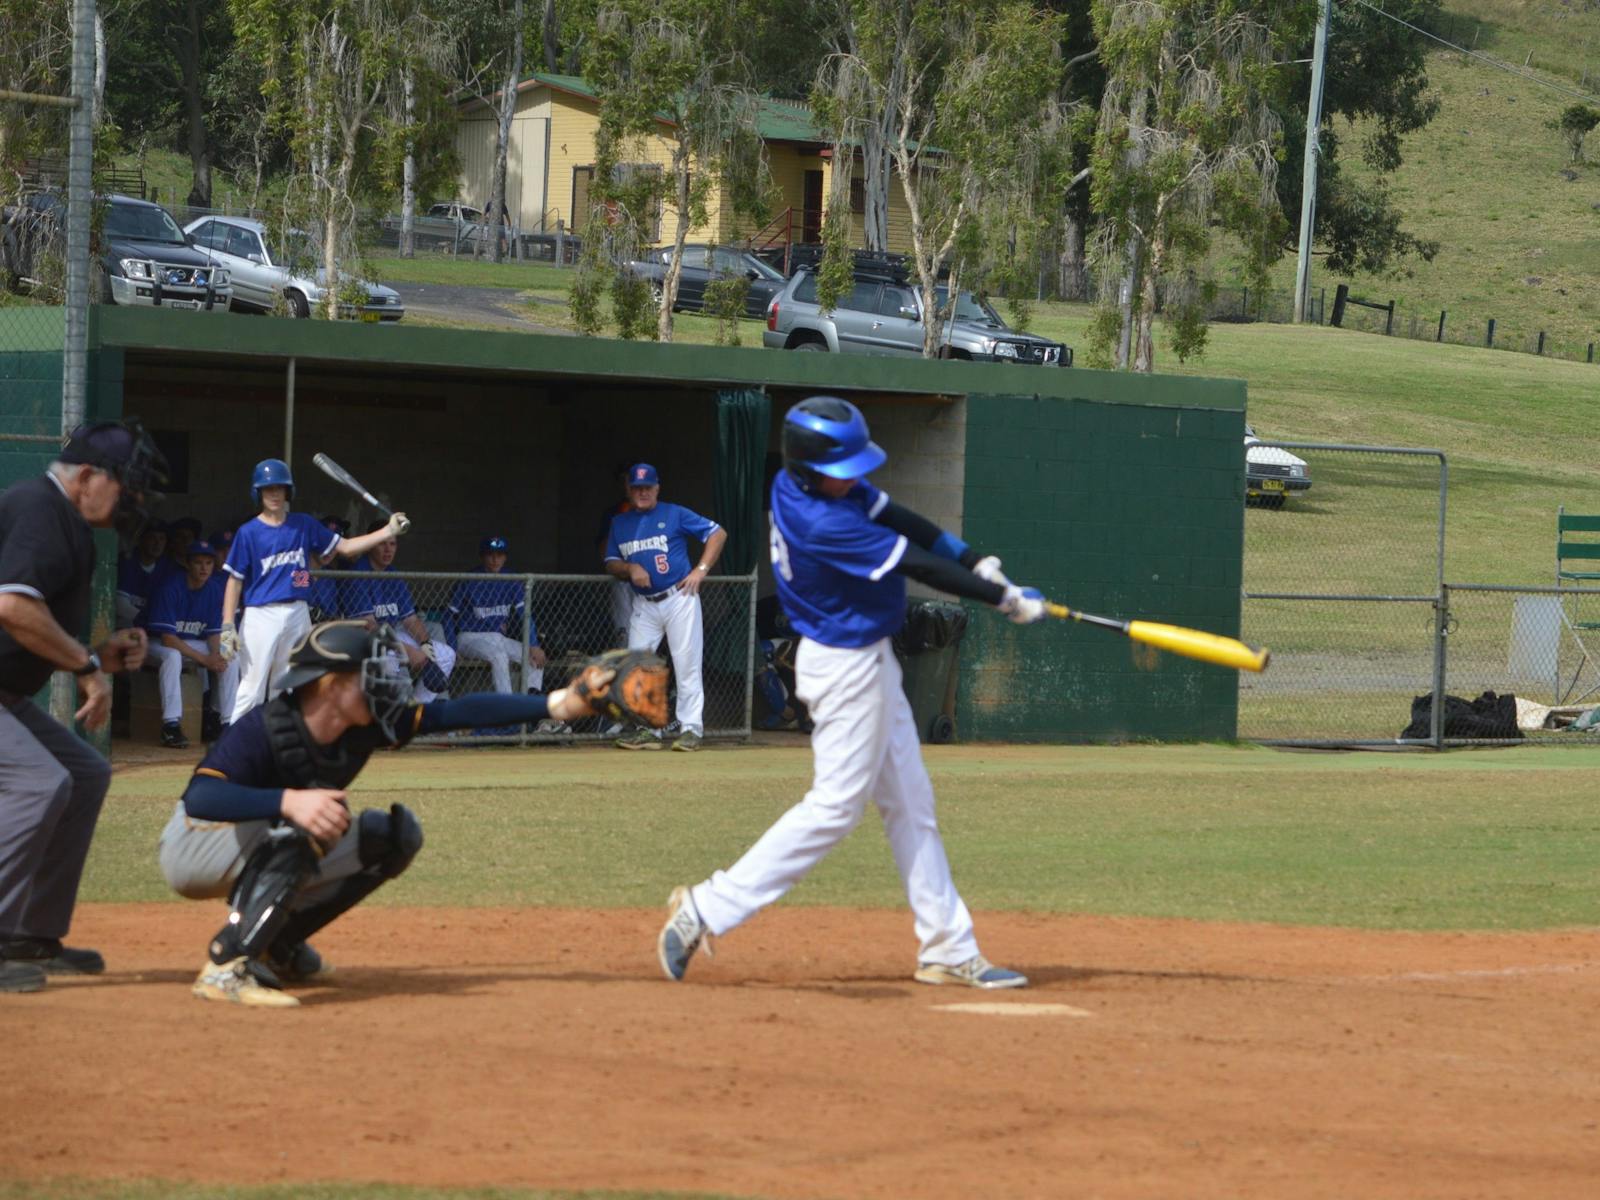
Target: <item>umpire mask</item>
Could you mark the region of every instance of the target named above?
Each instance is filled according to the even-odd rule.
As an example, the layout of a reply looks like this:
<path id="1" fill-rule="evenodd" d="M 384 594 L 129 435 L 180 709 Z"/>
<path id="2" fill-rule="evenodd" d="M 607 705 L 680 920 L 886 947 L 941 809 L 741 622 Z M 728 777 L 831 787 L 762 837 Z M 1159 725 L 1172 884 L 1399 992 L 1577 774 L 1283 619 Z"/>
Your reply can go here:
<path id="1" fill-rule="evenodd" d="M 88 464 L 109 474 L 120 484 L 120 500 L 112 518 L 122 553 L 130 553 L 163 497 L 157 489 L 166 485 L 170 478 L 170 465 L 138 418 L 131 417 L 122 420 L 80 424 L 69 436 L 59 456 L 59 461 L 69 464 Z"/>

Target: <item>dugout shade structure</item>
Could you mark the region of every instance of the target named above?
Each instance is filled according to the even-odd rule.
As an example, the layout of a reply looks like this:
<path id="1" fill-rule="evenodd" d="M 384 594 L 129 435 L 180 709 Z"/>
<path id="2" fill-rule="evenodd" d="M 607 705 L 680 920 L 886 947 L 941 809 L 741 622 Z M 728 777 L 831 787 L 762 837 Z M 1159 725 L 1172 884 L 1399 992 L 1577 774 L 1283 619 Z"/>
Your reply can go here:
<path id="1" fill-rule="evenodd" d="M 768 594 L 765 490 L 778 466 L 778 429 L 786 407 L 812 393 L 839 394 L 860 405 L 890 460 L 873 478 L 894 496 L 1004 560 L 1009 575 L 1079 609 L 1239 634 L 1246 390 L 1241 381 L 646 343 L 550 336 L 106 308 L 93 309 L 90 339 L 90 415 L 138 414 L 158 436 L 177 476 L 164 515 L 196 514 L 210 528 L 250 518 L 249 467 L 262 457 L 284 457 L 296 472 L 298 509 L 342 513 L 351 501 L 311 467 L 312 453 L 324 450 L 415 523 L 398 564 L 409 570 L 462 570 L 476 565 L 479 539 L 493 532 L 510 539 L 510 571 L 597 573 L 605 513 L 622 498 L 620 466 L 644 459 L 661 469 L 662 497 L 714 517 L 731 532 L 719 574 L 761 571 L 760 594 Z M 1075 741 L 1232 739 L 1236 732 L 1238 678 L 1229 670 L 1146 650 L 1125 639 L 1055 621 L 1019 628 L 976 606 L 960 648 L 957 740 Z M 0 345 L 0 484 L 42 468 L 51 447 L 24 439 L 59 431 L 61 313 L 41 309 L 28 334 Z M 109 620 L 112 546 L 104 540 L 99 621 Z"/>

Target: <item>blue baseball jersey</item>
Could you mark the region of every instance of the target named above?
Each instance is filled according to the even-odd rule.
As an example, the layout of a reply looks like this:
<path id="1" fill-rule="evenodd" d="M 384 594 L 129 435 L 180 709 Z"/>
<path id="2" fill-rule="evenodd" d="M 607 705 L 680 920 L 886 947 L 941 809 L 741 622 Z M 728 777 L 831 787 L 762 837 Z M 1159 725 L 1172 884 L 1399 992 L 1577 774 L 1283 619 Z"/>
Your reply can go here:
<path id="1" fill-rule="evenodd" d="M 291 512 L 281 526 L 270 525 L 258 517 L 240 526 L 223 568 L 243 584 L 242 602 L 248 606 L 297 601 L 309 601 L 311 586 L 311 555 L 330 555 L 342 538 L 306 514 Z"/>
<path id="2" fill-rule="evenodd" d="M 353 618 L 372 617 L 380 623 L 393 624 L 415 614 L 416 610 L 408 584 L 402 579 L 387 577 L 387 571 L 376 570 L 364 556 L 352 569 L 369 573 L 368 579 L 341 581 L 342 610 L 345 616 Z"/>
<path id="3" fill-rule="evenodd" d="M 147 569 L 134 554 L 118 560 L 116 589 L 119 595 L 126 597 L 135 607 L 135 624 L 144 625 L 149 615 L 149 601 L 165 582 L 181 574 L 169 558 L 164 555 Z"/>
<path id="4" fill-rule="evenodd" d="M 651 595 L 671 589 L 691 571 L 687 548 L 687 535 L 704 542 L 719 528 L 718 524 L 680 505 L 659 502 L 649 510 L 635 509 L 618 514 L 612 519 L 605 561 L 622 560 L 644 567 L 651 583 L 645 588 L 634 587 L 635 593 Z"/>
<path id="5" fill-rule="evenodd" d="M 485 571 L 481 566 L 473 571 L 474 578 L 458 583 L 453 591 L 449 611 L 456 634 L 467 632 L 505 632 L 513 622 L 522 617 L 524 608 L 524 586 L 521 580 L 509 578 Z M 537 633 L 530 627 L 530 640 L 537 643 Z"/>
<path id="6" fill-rule="evenodd" d="M 186 576 L 176 576 L 166 581 L 152 597 L 147 613 L 146 627 L 157 639 L 163 634 L 173 634 L 184 639 L 202 640 L 213 634 L 220 633 L 224 588 L 222 578 L 214 573 L 200 588 L 192 589 Z"/>
<path id="7" fill-rule="evenodd" d="M 898 632 L 905 618 L 906 582 L 895 570 L 905 552 L 908 539 L 874 520 L 889 502 L 888 495 L 869 483 L 857 483 L 844 497 L 832 499 L 805 492 L 788 471 L 779 472 L 771 491 L 771 555 L 779 599 L 793 626 L 809 639 L 831 647 L 854 648 L 871 645 Z"/>
<path id="8" fill-rule="evenodd" d="M 337 620 L 341 615 L 341 594 L 334 580 L 314 576 L 306 598 L 308 605 L 319 615 L 318 620 Z"/>

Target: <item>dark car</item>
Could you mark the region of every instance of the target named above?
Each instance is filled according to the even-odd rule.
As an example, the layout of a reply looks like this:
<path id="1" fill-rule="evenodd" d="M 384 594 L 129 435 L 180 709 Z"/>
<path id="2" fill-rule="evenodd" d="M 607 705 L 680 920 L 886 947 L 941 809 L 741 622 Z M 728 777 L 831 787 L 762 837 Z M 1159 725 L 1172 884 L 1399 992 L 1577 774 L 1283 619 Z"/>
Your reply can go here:
<path id="1" fill-rule="evenodd" d="M 681 272 L 674 310 L 703 312 L 707 285 L 715 279 L 742 277 L 749 282 L 744 304 L 744 316 L 764 319 L 770 301 L 783 287 L 785 280 L 782 274 L 753 254 L 734 246 L 709 246 L 701 244 L 684 246 Z M 664 279 L 672 260 L 673 247 L 665 247 L 646 252 L 643 257 L 627 264 L 633 273 L 649 282 L 653 295 L 659 300 Z"/>

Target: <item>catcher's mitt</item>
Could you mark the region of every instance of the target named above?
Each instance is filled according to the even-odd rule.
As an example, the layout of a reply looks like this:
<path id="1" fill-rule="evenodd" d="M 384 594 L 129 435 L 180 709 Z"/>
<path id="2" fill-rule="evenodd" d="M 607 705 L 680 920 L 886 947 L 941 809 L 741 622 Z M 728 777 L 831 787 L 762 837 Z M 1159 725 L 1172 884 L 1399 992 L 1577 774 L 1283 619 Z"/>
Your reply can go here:
<path id="1" fill-rule="evenodd" d="M 667 693 L 669 670 L 665 661 L 653 653 L 618 649 L 606 652 L 585 664 L 571 689 L 597 715 L 607 715 L 613 719 L 654 728 L 663 728 L 668 722 Z"/>

